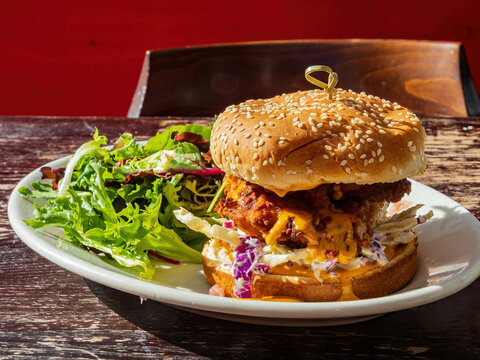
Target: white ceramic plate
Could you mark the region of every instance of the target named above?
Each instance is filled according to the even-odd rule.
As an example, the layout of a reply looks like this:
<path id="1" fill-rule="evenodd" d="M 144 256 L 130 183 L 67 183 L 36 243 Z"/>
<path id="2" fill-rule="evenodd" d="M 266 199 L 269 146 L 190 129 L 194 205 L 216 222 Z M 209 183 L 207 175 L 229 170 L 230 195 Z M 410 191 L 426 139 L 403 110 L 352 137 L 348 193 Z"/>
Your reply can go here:
<path id="1" fill-rule="evenodd" d="M 480 275 L 480 222 L 459 204 L 442 194 L 418 182 L 412 181 L 412 191 L 407 200 L 426 205 L 418 212 L 423 213 L 434 210 L 434 218 L 417 228 L 421 233 L 419 237 L 419 265 L 416 274 L 406 287 L 392 295 L 379 298 L 344 302 L 310 303 L 291 303 L 238 300 L 207 295 L 209 286 L 204 278 L 200 265 L 161 265 L 152 281 L 141 280 L 106 263 L 95 255 L 61 240 L 62 231 L 54 228 L 41 232 L 29 228 L 22 220 L 32 218 L 33 205 L 18 194 L 18 188 L 39 179 L 41 174 L 37 169 L 24 178 L 13 191 L 8 204 L 9 219 L 14 230 L 23 241 L 36 252 L 62 267 L 86 278 L 116 289 L 158 301 L 196 313 L 229 320 L 262 324 L 300 326 L 334 325 L 362 321 L 385 313 L 421 305 L 444 298 L 466 287 Z M 68 157 L 46 164 L 54 168 L 66 165 Z"/>

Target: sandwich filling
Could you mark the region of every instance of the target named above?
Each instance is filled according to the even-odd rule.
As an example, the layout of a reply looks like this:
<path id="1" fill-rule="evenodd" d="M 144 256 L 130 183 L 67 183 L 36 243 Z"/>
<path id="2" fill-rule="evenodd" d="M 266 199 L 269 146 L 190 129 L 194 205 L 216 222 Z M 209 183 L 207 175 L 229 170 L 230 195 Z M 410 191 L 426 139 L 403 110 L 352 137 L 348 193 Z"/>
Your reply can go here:
<path id="1" fill-rule="evenodd" d="M 394 183 L 369 185 L 341 184 L 324 184 L 314 189 L 288 194 L 282 198 L 257 185 L 246 182 L 228 174 L 225 179 L 225 198 L 218 203 L 216 210 L 223 218 L 215 219 L 213 224 L 194 215 L 183 208 L 174 211 L 175 217 L 191 229 L 205 234 L 211 239 L 204 249 L 203 255 L 219 264 L 222 269 L 232 274 L 235 280 L 234 293 L 235 297 L 248 297 L 251 282 L 255 274 L 295 275 L 313 277 L 321 282 L 326 278 L 339 276 L 343 273 L 356 275 L 377 267 L 386 265 L 398 250 L 415 240 L 417 235 L 413 228 L 433 216 L 432 212 L 421 216 L 415 214 L 423 205 L 419 204 L 392 215 L 387 210 L 390 203 L 398 201 L 410 191 L 410 182 L 406 179 Z"/>
<path id="2" fill-rule="evenodd" d="M 329 259 L 334 259 L 342 264 L 348 264 L 360 254 L 362 247 L 370 247 L 373 234 L 370 230 L 387 219 L 386 211 L 389 204 L 398 201 L 411 190 L 411 183 L 406 179 L 395 182 L 369 185 L 345 184 L 323 184 L 311 190 L 293 192 L 282 197 L 259 186 L 228 174 L 224 180 L 226 184 L 224 192 L 225 196 L 217 205 L 216 210 L 220 215 L 233 221 L 236 226 L 247 234 L 258 237 L 270 246 L 281 245 L 290 249 L 306 249 L 311 262 L 322 262 Z"/>

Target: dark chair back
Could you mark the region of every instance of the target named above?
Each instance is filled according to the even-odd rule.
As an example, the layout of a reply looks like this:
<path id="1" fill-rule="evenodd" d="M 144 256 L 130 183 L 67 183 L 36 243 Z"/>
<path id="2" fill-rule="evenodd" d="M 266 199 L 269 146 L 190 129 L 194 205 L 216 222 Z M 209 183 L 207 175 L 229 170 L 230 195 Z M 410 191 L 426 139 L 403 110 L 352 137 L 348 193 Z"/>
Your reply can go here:
<path id="1" fill-rule="evenodd" d="M 471 78 L 463 48 L 460 43 L 406 40 L 306 40 L 302 41 L 279 41 L 246 43 L 180 48 L 147 52 L 138 84 L 128 115 L 129 117 L 170 115 L 175 116 L 212 116 L 223 111 L 226 106 L 252 98 L 264 98 L 283 93 L 315 88 L 304 78 L 304 70 L 311 65 L 328 65 L 340 76 L 337 87 L 375 95 L 397 102 L 423 116 L 464 116 L 480 114 L 480 103 Z"/>

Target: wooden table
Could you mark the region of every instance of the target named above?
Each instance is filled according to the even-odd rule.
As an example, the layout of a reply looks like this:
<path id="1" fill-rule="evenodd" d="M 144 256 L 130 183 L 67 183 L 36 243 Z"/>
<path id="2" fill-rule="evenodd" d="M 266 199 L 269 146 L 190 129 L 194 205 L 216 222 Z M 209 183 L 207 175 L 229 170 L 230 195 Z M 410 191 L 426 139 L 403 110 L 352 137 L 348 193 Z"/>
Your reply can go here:
<path id="1" fill-rule="evenodd" d="M 46 358 L 51 359 L 74 358 L 78 359 L 115 358 L 137 359 L 178 358 L 264 359 L 287 358 L 338 359 L 365 358 L 375 355 L 390 359 L 430 358 L 461 359 L 480 359 L 480 279 L 460 292 L 440 301 L 407 310 L 391 313 L 363 323 L 326 328 L 290 328 L 240 324 L 194 315 L 150 300 L 141 304 L 138 297 L 120 292 L 86 280 L 51 263 L 30 250 L 13 232 L 7 220 L 7 200 L 16 183 L 35 168 L 51 160 L 73 153 L 80 144 L 90 139 L 95 126 L 111 140 L 126 130 L 145 140 L 160 129 L 173 124 L 196 121 L 206 123 L 211 119 L 146 118 L 142 119 L 102 118 L 0 117 L 0 358 L 19 359 Z M 428 134 L 426 152 L 430 161 L 428 172 L 416 179 L 452 197 L 480 219 L 480 118 L 434 118 L 422 120 Z"/>

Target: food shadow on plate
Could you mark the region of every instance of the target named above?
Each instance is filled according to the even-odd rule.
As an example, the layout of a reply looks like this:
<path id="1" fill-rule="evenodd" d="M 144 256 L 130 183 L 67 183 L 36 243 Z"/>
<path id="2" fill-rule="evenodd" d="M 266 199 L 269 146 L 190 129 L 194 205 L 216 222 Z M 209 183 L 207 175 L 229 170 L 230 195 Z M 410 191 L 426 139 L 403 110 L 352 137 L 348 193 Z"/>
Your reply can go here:
<path id="1" fill-rule="evenodd" d="M 368 358 L 374 355 L 395 359 L 426 358 L 462 358 L 463 353 L 468 359 L 473 349 L 480 349 L 479 340 L 475 338 L 475 332 L 461 326 L 462 321 L 472 314 L 473 304 L 469 301 L 476 296 L 462 296 L 458 294 L 431 304 L 402 311 L 387 314 L 371 320 L 353 324 L 330 327 L 286 327 L 244 324 L 197 315 L 168 306 L 153 300 L 141 301 L 139 297 L 116 290 L 85 279 L 86 283 L 93 293 L 108 307 L 122 317 L 161 340 L 199 355 L 214 359 L 254 359 L 289 358 L 318 359 L 320 354 L 330 358 Z M 464 291 L 480 294 L 480 281 L 478 281 Z M 451 340 L 445 339 L 443 335 L 448 330 L 451 334 Z M 446 315 L 444 308 L 458 309 Z"/>

